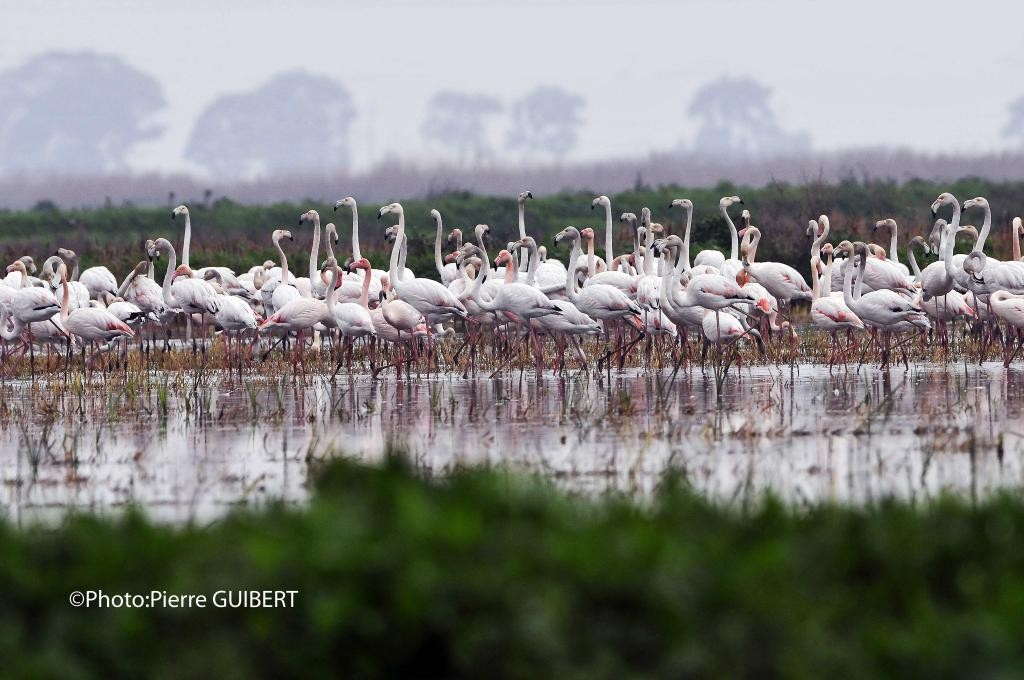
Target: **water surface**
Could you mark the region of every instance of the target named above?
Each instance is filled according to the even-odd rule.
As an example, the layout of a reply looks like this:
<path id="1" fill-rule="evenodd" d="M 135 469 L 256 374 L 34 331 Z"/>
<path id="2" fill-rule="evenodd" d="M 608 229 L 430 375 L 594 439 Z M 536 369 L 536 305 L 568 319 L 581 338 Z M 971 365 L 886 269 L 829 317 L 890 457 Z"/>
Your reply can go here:
<path id="1" fill-rule="evenodd" d="M 372 381 L 368 376 L 324 378 L 229 378 L 222 374 L 154 375 L 133 385 L 111 378 L 84 386 L 42 382 L 3 384 L 0 417 L 0 508 L 14 519 L 59 517 L 67 508 L 109 510 L 136 503 L 162 521 L 209 520 L 240 503 L 261 503 L 274 498 L 301 503 L 307 496 L 310 461 L 337 454 L 377 461 L 390 441 L 403 448 L 424 473 L 441 475 L 457 467 L 486 463 L 535 472 L 580 493 L 622 492 L 642 499 L 652 493 L 668 468 L 681 471 L 697 490 L 721 502 L 741 503 L 769 491 L 797 505 L 830 500 L 859 504 L 887 497 L 926 499 L 947 491 L 973 498 L 1022 485 L 1024 371 L 993 364 L 942 367 L 924 364 L 882 372 L 873 368 L 836 372 L 814 365 L 744 367 L 730 376 L 718 403 L 713 376 L 694 370 L 675 377 L 635 370 L 618 375 L 535 379 L 528 373 L 466 379 L 453 375 Z"/>

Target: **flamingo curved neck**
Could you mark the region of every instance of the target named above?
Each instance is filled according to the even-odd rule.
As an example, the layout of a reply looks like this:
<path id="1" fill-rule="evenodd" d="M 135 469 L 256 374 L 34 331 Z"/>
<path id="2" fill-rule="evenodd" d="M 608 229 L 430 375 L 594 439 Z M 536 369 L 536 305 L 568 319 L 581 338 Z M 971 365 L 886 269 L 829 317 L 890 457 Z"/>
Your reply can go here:
<path id="1" fill-rule="evenodd" d="M 404 266 L 404 258 L 402 254 L 404 248 L 405 234 L 404 211 L 400 210 L 398 212 L 399 218 L 396 227 L 396 236 L 392 251 L 389 269 L 389 275 L 394 286 L 401 280 L 400 272 Z"/>
<path id="2" fill-rule="evenodd" d="M 844 300 L 847 306 L 853 309 L 856 301 L 852 291 L 852 281 L 855 268 L 859 268 L 859 262 L 856 266 L 852 261 L 852 256 L 847 258 L 844 276 L 844 281 L 843 290 Z M 863 277 L 859 277 L 861 280 Z"/>
<path id="3" fill-rule="evenodd" d="M 518 201 L 518 227 L 520 239 L 525 239 L 526 235 L 525 224 L 525 198 Z M 529 265 L 528 259 L 528 250 L 524 247 L 519 248 L 519 264 L 522 269 L 527 269 Z"/>
<path id="4" fill-rule="evenodd" d="M 189 256 L 191 236 L 191 224 L 190 215 L 187 211 L 185 214 L 185 221 L 183 245 L 182 256 L 182 264 L 189 266 Z"/>
<path id="5" fill-rule="evenodd" d="M 372 277 L 372 270 L 368 265 L 364 271 L 364 277 L 360 297 L 360 305 L 365 309 L 369 310 L 368 301 L 368 297 L 369 289 Z"/>
<path id="6" fill-rule="evenodd" d="M 610 263 L 614 259 L 613 254 L 613 230 L 612 211 L 610 201 L 605 206 L 605 261 Z"/>
<path id="7" fill-rule="evenodd" d="M 287 284 L 289 276 L 288 265 L 286 256 L 280 244 L 280 238 L 276 238 L 274 241 L 274 245 L 278 250 L 281 262 L 281 284 Z"/>
<path id="8" fill-rule="evenodd" d="M 720 210 L 730 230 L 731 246 L 731 254 L 730 259 L 737 260 L 739 248 L 737 230 L 729 214 L 726 206 L 720 206 Z"/>
<path id="9" fill-rule="evenodd" d="M 62 269 L 61 274 L 61 281 L 63 288 L 62 298 L 60 310 L 60 318 L 62 323 L 66 321 L 69 315 L 69 286 L 66 271 Z"/>
<path id="10" fill-rule="evenodd" d="M 983 224 L 974 248 L 974 251 L 983 252 L 986 241 L 991 229 L 991 224 L 992 218 L 990 205 L 986 203 L 984 206 L 984 217 Z"/>
<path id="11" fill-rule="evenodd" d="M 319 215 L 314 212 L 313 219 L 314 232 L 309 265 L 309 279 L 311 282 L 315 280 L 319 272 L 318 260 L 319 256 L 319 250 L 321 235 L 321 228 Z"/>
<path id="12" fill-rule="evenodd" d="M 352 212 L 352 253 L 354 260 L 362 259 L 359 240 L 358 209 L 354 199 L 351 206 Z"/>
<path id="13" fill-rule="evenodd" d="M 575 302 L 577 298 L 577 293 L 575 285 L 576 271 L 576 264 L 582 254 L 579 235 L 577 234 L 572 236 L 573 240 L 570 259 L 571 268 L 567 274 L 566 285 L 566 294 L 571 301 Z"/>
<path id="14" fill-rule="evenodd" d="M 683 267 L 687 272 L 690 268 L 690 244 L 692 220 L 693 212 L 692 207 L 684 207 L 686 217 L 683 244 L 680 256 L 684 263 Z"/>
<path id="15" fill-rule="evenodd" d="M 891 227 L 890 250 L 889 250 L 892 260 L 895 264 L 899 264 L 898 253 L 898 227 L 894 221 Z M 908 250 L 908 257 L 911 256 Z"/>
<path id="16" fill-rule="evenodd" d="M 531 286 L 535 286 L 537 271 L 539 264 L 538 249 L 535 243 L 525 245 L 528 255 L 527 284 Z"/>
<path id="17" fill-rule="evenodd" d="M 329 259 L 336 259 L 335 254 L 333 249 L 332 238 L 332 234 L 329 229 L 325 235 L 325 250 L 327 255 Z M 330 224 L 327 226 L 330 227 Z"/>
<path id="18" fill-rule="evenodd" d="M 908 251 L 907 256 L 916 281 L 921 281 L 921 271 L 915 257 L 913 250 L 913 242 L 908 245 Z M 892 261 L 897 262 L 895 255 Z"/>
<path id="19" fill-rule="evenodd" d="M 337 290 L 336 288 L 340 270 L 336 264 L 331 268 L 327 292 L 325 299 L 329 317 L 333 318 L 336 301 Z"/>
<path id="20" fill-rule="evenodd" d="M 444 265 L 441 252 L 442 248 L 441 244 L 442 240 L 443 228 L 442 219 L 439 213 L 434 217 L 436 225 L 436 230 L 434 246 L 434 256 L 436 269 L 443 282 L 444 274 Z"/>
<path id="21" fill-rule="evenodd" d="M 164 249 L 168 254 L 168 265 L 162 286 L 162 292 L 164 303 L 170 307 L 176 307 L 176 304 L 171 294 L 171 282 L 173 273 L 177 265 L 176 253 L 172 245 L 168 242 Z"/>
<path id="22" fill-rule="evenodd" d="M 867 265 L 867 260 L 868 256 L 865 252 L 859 259 L 858 264 L 856 289 L 854 295 L 855 299 L 859 300 L 861 298 L 863 291 L 864 281 Z"/>
<path id="23" fill-rule="evenodd" d="M 817 257 L 818 259 L 817 263 L 819 267 L 822 265 L 820 258 L 821 254 L 821 247 L 827 239 L 829 234 L 829 228 L 827 220 L 824 224 L 824 228 L 821 234 L 814 239 L 811 246 L 811 254 L 812 258 Z"/>
<path id="24" fill-rule="evenodd" d="M 820 257 L 816 255 L 811 257 L 811 262 L 810 260 L 812 275 L 812 302 L 817 300 L 821 297 L 820 290 L 820 285 L 819 278 L 817 274 L 817 269 L 820 264 Z"/>
<path id="25" fill-rule="evenodd" d="M 137 271 L 133 269 L 127 276 L 124 281 L 118 289 L 116 293 L 116 297 L 123 297 L 128 288 L 134 280 L 138 275 Z"/>
<path id="26" fill-rule="evenodd" d="M 832 292 L 831 288 L 832 282 L 831 278 L 834 264 L 834 256 L 830 254 L 827 257 L 827 262 L 824 273 L 824 283 L 822 289 L 822 296 L 830 296 Z"/>
<path id="27" fill-rule="evenodd" d="M 654 275 L 654 260 L 651 255 L 654 238 L 653 240 L 653 230 L 649 224 L 648 224 L 645 236 L 645 246 L 643 262 L 643 274 L 648 275 Z"/>
<path id="28" fill-rule="evenodd" d="M 947 276 L 955 280 L 958 273 L 953 262 L 953 252 L 955 249 L 955 242 L 956 226 L 952 220 L 946 227 L 940 243 L 941 254 Z"/>

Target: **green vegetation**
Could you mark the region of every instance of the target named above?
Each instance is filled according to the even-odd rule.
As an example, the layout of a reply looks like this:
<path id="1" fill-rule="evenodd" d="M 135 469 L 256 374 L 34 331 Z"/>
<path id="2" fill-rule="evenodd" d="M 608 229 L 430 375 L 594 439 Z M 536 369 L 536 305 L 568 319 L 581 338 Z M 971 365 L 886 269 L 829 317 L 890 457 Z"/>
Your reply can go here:
<path id="1" fill-rule="evenodd" d="M 1024 183 L 997 183 L 970 177 L 947 185 L 914 180 L 901 184 L 885 181 L 851 179 L 835 185 L 813 182 L 802 185 L 775 183 L 759 189 L 723 183 L 713 188 L 641 187 L 611 196 L 616 214 L 651 207 L 655 220 L 679 234 L 681 215 L 666 208 L 673 197 L 690 197 L 695 203 L 693 249 L 728 246 L 728 234 L 716 206 L 721 195 L 739 193 L 753 213 L 753 222 L 765 232 L 760 258 L 781 260 L 806 270 L 806 222 L 824 212 L 830 215 L 836 240 L 853 235 L 869 240 L 876 219 L 894 216 L 901 228 L 901 244 L 906 244 L 911 235 L 930 231 L 931 219 L 928 207 L 941 191 L 950 191 L 962 199 L 979 195 L 988 197 L 993 207 L 995 231 L 990 241 L 998 258 L 1009 251 L 1008 224 L 1024 190 Z M 35 210 L 18 212 L 0 211 L 0 237 L 6 261 L 27 253 L 39 257 L 62 245 L 78 250 L 85 266 L 99 262 L 110 263 L 122 275 L 141 258 L 144 239 L 165 236 L 180 246 L 182 223 L 170 221 L 169 208 L 107 207 L 90 210 L 63 210 L 49 201 L 40 201 Z M 300 273 L 308 270 L 309 226 L 298 227 L 298 216 L 307 209 L 318 208 L 324 221 L 335 220 L 340 228 L 340 251 L 348 254 L 350 222 L 349 212 L 334 214 L 330 204 L 312 200 L 259 206 L 240 205 L 225 198 L 204 203 L 190 202 L 194 231 L 192 260 L 198 265 L 226 265 L 240 271 L 277 256 L 270 243 L 270 232 L 276 228 L 290 228 L 297 239 L 289 251 L 289 264 Z M 419 200 L 403 200 L 410 229 L 409 265 L 423 276 L 433 275 L 433 225 L 428 213 L 432 207 L 441 210 L 447 228 L 471 229 L 477 223 L 488 223 L 494 232 L 493 252 L 517 234 L 514 195 L 521 187 L 510 187 L 508 199 L 463 193 L 446 193 Z M 596 191 L 539 196 L 528 204 L 527 229 L 564 259 L 564 248 L 554 248 L 553 235 L 567 224 L 597 227 L 602 244 L 603 215 L 588 208 Z M 376 219 L 377 203 L 364 202 L 360 212 L 362 245 L 378 266 L 386 264 L 383 229 Z M 616 223 L 619 249 L 630 243 L 628 234 Z M 980 214 L 967 214 L 962 222 L 980 221 Z"/>
<path id="2" fill-rule="evenodd" d="M 56 528 L 0 526 L 0 652 L 5 670 L 18 676 L 281 677 L 604 677 L 763 676 L 831 677 L 1016 675 L 1024 659 L 1021 620 L 1024 596 L 1024 503 L 1013 497 L 997 497 L 973 507 L 951 499 L 921 507 L 883 503 L 862 510 L 823 506 L 797 512 L 772 501 L 745 508 L 723 508 L 699 499 L 679 477 L 670 477 L 645 508 L 618 497 L 592 501 L 570 497 L 546 485 L 499 471 L 458 471 L 442 482 L 421 480 L 395 455 L 377 469 L 336 461 L 321 468 L 310 506 L 237 510 L 209 527 L 156 526 L 136 513 L 117 519 L 75 516 Z M 74 609 L 67 602 L 75 589 L 122 593 L 207 594 L 239 588 L 300 590 L 292 609 Z"/>

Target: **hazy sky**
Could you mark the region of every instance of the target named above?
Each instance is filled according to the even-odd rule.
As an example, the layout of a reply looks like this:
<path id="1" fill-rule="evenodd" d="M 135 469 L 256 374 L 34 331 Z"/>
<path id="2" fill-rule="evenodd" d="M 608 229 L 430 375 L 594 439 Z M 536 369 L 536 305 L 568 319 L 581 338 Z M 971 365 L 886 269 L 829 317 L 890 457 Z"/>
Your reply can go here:
<path id="1" fill-rule="evenodd" d="M 691 95 L 703 83 L 723 75 L 748 75 L 773 87 L 773 105 L 784 129 L 807 129 L 817 149 L 884 144 L 927 150 L 993 150 L 1006 146 L 1001 136 L 1008 102 L 1024 93 L 1024 59 L 1019 28 L 1024 24 L 1024 2 L 952 2 L 749 0 L 499 2 L 495 1 L 257 2 L 238 0 L 114 0 L 20 2 L 1 0 L 0 69 L 17 66 L 36 53 L 52 50 L 90 50 L 115 54 L 161 81 L 167 101 L 167 137 L 142 149 L 133 163 L 137 168 L 183 169 L 181 153 L 194 119 L 219 92 L 252 90 L 280 71 L 302 68 L 337 78 L 352 92 L 360 116 L 353 129 L 353 158 L 363 166 L 382 159 L 423 160 L 431 153 L 419 134 L 427 100 L 438 89 L 455 89 L 493 94 L 509 102 L 539 84 L 557 84 L 586 96 L 587 102 L 577 159 L 604 158 L 674 149 L 691 139 L 695 127 L 685 114 Z"/>

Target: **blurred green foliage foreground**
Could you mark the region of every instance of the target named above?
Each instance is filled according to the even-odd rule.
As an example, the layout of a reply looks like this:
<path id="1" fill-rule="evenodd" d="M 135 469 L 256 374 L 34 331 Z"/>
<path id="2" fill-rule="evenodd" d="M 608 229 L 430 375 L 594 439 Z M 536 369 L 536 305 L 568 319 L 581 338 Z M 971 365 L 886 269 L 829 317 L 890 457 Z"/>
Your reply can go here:
<path id="1" fill-rule="evenodd" d="M 239 510 L 208 527 L 159 527 L 134 514 L 115 519 L 75 516 L 56 528 L 0 527 L 0 666 L 5 676 L 75 677 L 525 677 L 593 678 L 712 676 L 738 677 L 1011 676 L 1024 668 L 1024 505 L 1017 498 L 997 497 L 975 506 L 947 499 L 917 507 L 884 503 L 865 509 L 788 509 L 774 501 L 728 510 L 699 499 L 681 479 L 668 479 L 652 503 L 640 506 L 623 499 L 584 500 L 563 494 L 541 482 L 500 471 L 463 471 L 441 482 L 422 480 L 394 456 L 378 469 L 337 461 L 321 468 L 309 506 Z M 242 588 L 300 590 L 293 609 L 75 609 L 67 603 L 71 590 L 100 588 L 109 593 L 163 590 L 183 594 Z"/>

